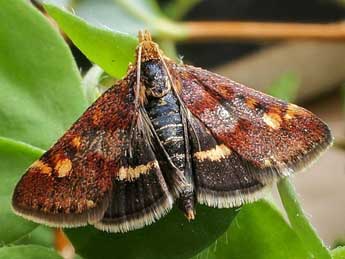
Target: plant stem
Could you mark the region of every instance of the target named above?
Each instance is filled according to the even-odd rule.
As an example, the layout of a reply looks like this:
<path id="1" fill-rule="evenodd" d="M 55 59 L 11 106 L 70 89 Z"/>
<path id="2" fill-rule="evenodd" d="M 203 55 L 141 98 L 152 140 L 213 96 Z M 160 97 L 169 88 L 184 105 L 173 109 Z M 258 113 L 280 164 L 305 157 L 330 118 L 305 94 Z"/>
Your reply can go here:
<path id="1" fill-rule="evenodd" d="M 284 207 L 292 227 L 296 233 L 302 241 L 308 250 L 313 254 L 313 258 L 323 259 L 324 258 L 331 259 L 331 255 L 330 255 L 328 250 L 321 240 L 313 227 L 308 219 L 305 215 L 303 210 L 298 200 L 298 198 L 294 188 L 289 178 L 287 177 L 278 182 L 278 190 Z"/>
<path id="2" fill-rule="evenodd" d="M 191 22 L 175 23 L 164 18 L 163 22 L 159 19 L 160 24 L 155 22 L 157 25 L 158 31 L 166 37 L 173 40 L 194 41 L 225 40 L 312 40 L 335 41 L 345 41 L 345 24 L 340 23 L 324 24 L 283 23 L 251 22 L 202 22 Z"/>
<path id="3" fill-rule="evenodd" d="M 345 41 L 345 25 L 342 23 L 320 24 L 287 23 L 252 22 L 187 22 L 182 25 L 187 29 L 187 40 L 196 41 L 213 39 L 224 40 L 236 39 L 245 40 L 307 40 L 331 40 L 333 41 L 338 40 Z"/>

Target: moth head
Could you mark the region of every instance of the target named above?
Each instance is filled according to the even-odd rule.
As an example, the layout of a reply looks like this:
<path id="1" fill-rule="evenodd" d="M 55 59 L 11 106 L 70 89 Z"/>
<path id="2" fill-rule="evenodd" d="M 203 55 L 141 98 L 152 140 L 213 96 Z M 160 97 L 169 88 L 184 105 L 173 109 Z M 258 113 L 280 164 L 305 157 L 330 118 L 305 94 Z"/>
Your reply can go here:
<path id="1" fill-rule="evenodd" d="M 146 30 L 142 31 L 139 31 L 138 35 L 138 39 L 139 43 L 136 50 L 137 60 L 137 62 L 144 62 L 153 59 L 159 59 L 161 51 L 159 48 L 158 44 L 152 41 L 151 34 Z"/>
<path id="2" fill-rule="evenodd" d="M 137 48 L 137 62 L 140 62 L 140 66 L 136 67 L 140 68 L 140 77 L 141 81 L 145 87 L 146 96 L 159 98 L 164 96 L 170 91 L 171 87 L 170 81 L 164 65 L 162 61 L 162 56 L 161 51 L 156 43 L 152 41 L 151 34 L 146 30 L 142 30 L 144 31 L 139 31 L 138 36 L 139 44 Z"/>

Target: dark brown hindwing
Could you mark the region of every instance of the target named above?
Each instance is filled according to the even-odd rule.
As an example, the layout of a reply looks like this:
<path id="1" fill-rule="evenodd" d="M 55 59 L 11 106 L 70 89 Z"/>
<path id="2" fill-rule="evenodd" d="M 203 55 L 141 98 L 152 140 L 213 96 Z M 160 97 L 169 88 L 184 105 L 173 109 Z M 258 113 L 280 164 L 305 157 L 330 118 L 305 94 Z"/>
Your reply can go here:
<path id="1" fill-rule="evenodd" d="M 121 167 L 117 175 L 113 180 L 113 189 L 111 203 L 106 212 L 102 220 L 94 225 L 99 229 L 111 232 L 125 232 L 139 228 L 154 222 L 164 215 L 172 208 L 173 202 L 173 198 L 163 177 L 159 163 L 151 147 L 147 134 L 143 132 L 146 127 L 137 127 L 132 143 L 133 149 L 132 157 L 124 155 L 121 162 Z"/>
<path id="2" fill-rule="evenodd" d="M 258 199 L 262 196 L 264 187 L 268 183 L 262 183 L 256 173 L 254 168 L 241 159 L 237 153 L 222 143 L 218 143 L 214 138 L 211 132 L 197 119 L 192 114 L 189 118 L 190 126 L 190 132 L 192 148 L 192 157 L 197 199 L 198 202 L 209 206 L 222 208 L 239 206 L 244 203 L 253 201 Z"/>

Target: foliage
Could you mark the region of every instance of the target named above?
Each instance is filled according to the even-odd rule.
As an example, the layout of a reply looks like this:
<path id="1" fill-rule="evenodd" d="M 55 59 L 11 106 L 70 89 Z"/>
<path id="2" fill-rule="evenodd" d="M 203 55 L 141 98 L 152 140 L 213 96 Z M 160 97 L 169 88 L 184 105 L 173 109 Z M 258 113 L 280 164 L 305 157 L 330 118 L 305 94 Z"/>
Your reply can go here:
<path id="1" fill-rule="evenodd" d="M 13 246 L 5 247 L 0 248 L 0 259 L 6 259 L 10 258 L 17 259 L 35 259 L 39 258 L 50 259 L 61 259 L 62 257 L 55 251 L 51 248 L 47 248 L 42 246 L 32 245 L 21 245 L 17 246 Z"/>
<path id="2" fill-rule="evenodd" d="M 14 215 L 10 207 L 10 200 L 14 186 L 28 166 L 56 141 L 99 93 L 93 89 L 100 78 L 100 70 L 92 70 L 95 81 L 85 79 L 83 83 L 68 46 L 58 32 L 49 24 L 48 20 L 25 0 L 10 1 L 0 0 L 0 34 L 3 39 L 0 44 L 0 179 L 2 186 L 0 193 L 0 258 L 61 258 L 52 248 L 53 244 L 51 230 L 25 220 Z M 300 236 L 310 231 L 310 225 L 306 224 L 302 229 L 293 224 L 294 214 L 289 215 L 291 226 L 273 204 L 264 200 L 244 206 L 240 209 L 215 209 L 199 206 L 197 218 L 194 222 L 188 223 L 176 208 L 166 217 L 151 226 L 125 234 L 108 234 L 89 227 L 68 230 L 67 233 L 77 252 L 85 258 L 94 258 L 107 257 L 113 253 L 122 258 L 205 258 L 311 258 L 316 254 L 320 258 L 330 258 L 329 252 L 322 244 L 316 234 L 309 239 L 304 239 Z M 151 29 L 163 39 L 170 35 L 161 28 L 167 26 L 169 32 L 177 25 L 165 16 L 153 0 L 137 1 L 115 1 L 103 0 L 98 2 L 86 0 L 72 6 L 77 14 L 86 19 L 88 23 L 76 16 L 55 6 L 47 5 L 46 9 L 77 47 L 90 59 L 111 75 L 118 78 L 124 75 L 129 62 L 133 61 L 136 41 L 133 36 L 136 31 L 144 26 Z M 296 80 L 289 80 L 294 83 L 284 83 L 274 88 L 275 95 L 292 97 L 293 93 L 289 88 L 298 85 Z M 345 255 L 344 249 L 340 247 L 331 252 L 335 259 Z M 298 207 L 297 203 L 286 207 L 288 214 Z M 294 198 L 294 192 L 281 195 L 286 198 Z M 71 3 L 67 1 L 54 1 L 69 7 Z M 187 9 L 170 6 L 170 10 Z M 114 18 L 113 12 L 118 13 L 120 17 Z M 169 16 L 180 17 L 175 12 Z"/>

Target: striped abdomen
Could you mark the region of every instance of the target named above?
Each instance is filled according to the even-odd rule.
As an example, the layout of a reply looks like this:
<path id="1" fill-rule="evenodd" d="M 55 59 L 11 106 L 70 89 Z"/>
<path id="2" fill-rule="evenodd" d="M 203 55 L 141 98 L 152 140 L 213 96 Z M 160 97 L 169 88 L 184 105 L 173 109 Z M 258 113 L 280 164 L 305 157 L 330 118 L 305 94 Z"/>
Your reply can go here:
<path id="1" fill-rule="evenodd" d="M 171 91 L 164 96 L 160 98 L 151 98 L 146 108 L 153 125 L 160 140 L 176 167 L 183 171 L 185 166 L 185 145 L 183 128 L 182 121 L 180 113 L 180 108 L 178 104 L 177 99 Z"/>

